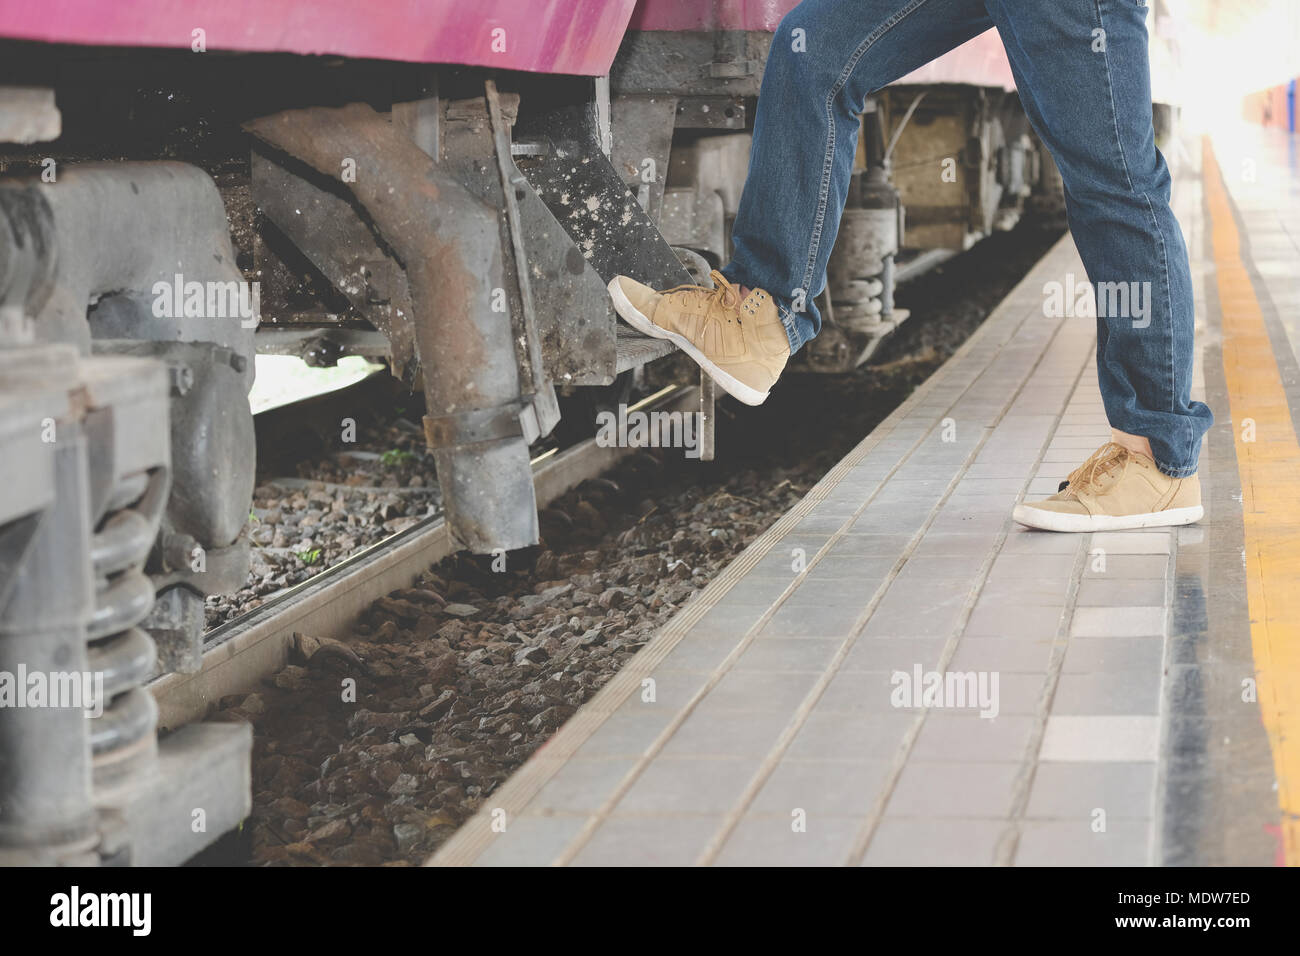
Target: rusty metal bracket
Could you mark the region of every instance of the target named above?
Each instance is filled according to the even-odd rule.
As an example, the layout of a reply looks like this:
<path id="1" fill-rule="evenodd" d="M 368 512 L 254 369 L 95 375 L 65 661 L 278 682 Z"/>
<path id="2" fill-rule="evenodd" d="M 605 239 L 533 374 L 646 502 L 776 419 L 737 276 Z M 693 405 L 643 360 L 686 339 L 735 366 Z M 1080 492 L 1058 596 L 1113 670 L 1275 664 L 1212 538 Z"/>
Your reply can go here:
<path id="1" fill-rule="evenodd" d="M 509 293 L 511 259 L 503 245 L 502 223 L 496 210 L 418 146 L 401 127 L 363 103 L 335 109 L 315 108 L 288 111 L 249 122 L 245 127 L 263 143 L 308 165 L 320 176 L 333 180 L 351 159 L 357 175 L 342 182 L 404 270 L 410 289 L 416 348 L 422 367 L 428 415 L 435 420 L 477 410 L 489 412 L 524 400 L 513 324 L 496 304 Z M 516 549 L 537 543 L 538 527 L 527 445 L 522 433 L 529 423 L 519 422 L 520 434 L 434 448 L 435 463 L 451 530 L 460 543 L 477 553 Z"/>
<path id="2" fill-rule="evenodd" d="M 487 79 L 484 84 L 493 142 L 507 222 L 516 265 L 514 273 L 522 306 L 524 339 L 528 370 L 531 374 L 533 400 L 524 414 L 531 415 L 530 430 L 537 435 L 547 435 L 559 420 L 560 412 L 553 385 L 546 377 L 530 279 L 519 205 L 529 187 L 511 159 L 510 135 L 495 80 Z"/>
<path id="3" fill-rule="evenodd" d="M 489 409 L 480 409 L 444 416 L 425 416 L 423 423 L 428 448 L 437 449 L 459 445 L 465 445 L 516 437 L 525 437 L 520 417 L 526 406 L 520 401 Z"/>

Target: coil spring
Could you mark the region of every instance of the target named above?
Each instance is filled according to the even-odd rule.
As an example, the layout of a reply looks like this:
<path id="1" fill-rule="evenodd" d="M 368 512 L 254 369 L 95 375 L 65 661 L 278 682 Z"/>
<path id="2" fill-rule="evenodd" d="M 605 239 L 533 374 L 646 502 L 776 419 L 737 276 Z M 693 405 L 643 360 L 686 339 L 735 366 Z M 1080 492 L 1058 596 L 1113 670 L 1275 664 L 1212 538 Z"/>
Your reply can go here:
<path id="1" fill-rule="evenodd" d="M 883 281 L 879 278 L 872 277 L 850 280 L 830 289 L 837 324 L 850 328 L 868 328 L 881 321 L 883 306 Z"/>
<path id="2" fill-rule="evenodd" d="M 155 600 L 154 584 L 143 570 L 157 533 L 159 520 L 165 500 L 166 482 L 161 469 L 127 476 L 111 492 L 106 514 L 92 538 L 91 556 L 96 585 L 96 606 L 87 630 L 89 669 L 103 678 L 103 706 L 101 715 L 89 719 L 95 789 L 108 788 L 156 757 L 157 704 L 142 685 L 155 668 L 156 650 L 152 637 L 136 626 L 149 612 Z"/>

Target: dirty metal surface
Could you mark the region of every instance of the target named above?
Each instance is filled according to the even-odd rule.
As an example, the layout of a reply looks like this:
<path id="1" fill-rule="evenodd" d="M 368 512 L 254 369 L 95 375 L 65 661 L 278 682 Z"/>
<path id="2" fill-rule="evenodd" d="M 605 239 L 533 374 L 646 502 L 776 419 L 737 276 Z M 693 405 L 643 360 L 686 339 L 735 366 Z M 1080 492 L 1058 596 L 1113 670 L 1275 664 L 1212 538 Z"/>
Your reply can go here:
<path id="1" fill-rule="evenodd" d="M 710 32 L 658 31 L 628 31 L 609 74 L 614 94 L 645 93 L 670 94 L 687 96 L 714 95 L 745 97 L 758 95 L 765 61 L 772 41 L 772 33 L 760 30 L 736 30 L 720 29 Z"/>
<path id="2" fill-rule="evenodd" d="M 600 150 L 595 107 L 593 103 L 570 103 L 521 118 L 515 132 L 518 142 L 544 145 L 543 153 L 517 157 L 520 170 L 605 284 L 620 273 L 660 289 L 689 282 L 689 276 L 620 174 Z"/>
<path id="3" fill-rule="evenodd" d="M 537 329 L 541 341 L 544 366 L 555 381 L 578 385 L 610 385 L 617 371 L 616 318 L 603 281 L 531 186 L 518 202 L 528 269 L 531 275 Z"/>
<path id="4" fill-rule="evenodd" d="M 675 97 L 656 95 L 617 96 L 611 103 L 613 139 L 610 161 L 629 189 L 635 193 L 638 202 L 656 223 L 661 219 L 663 193 L 669 168 L 669 158 L 678 102 Z"/>
<path id="5" fill-rule="evenodd" d="M 683 97 L 677 103 L 675 124 L 676 128 L 687 128 L 744 130 L 746 126 L 746 110 L 744 98 L 737 96 L 712 95 Z"/>
<path id="6" fill-rule="evenodd" d="M 461 415 L 518 403 L 523 396 L 513 324 L 498 306 L 502 291 L 511 291 L 500 212 L 477 197 L 384 116 L 363 103 L 336 109 L 315 108 L 287 111 L 250 122 L 246 127 L 265 144 L 307 163 L 324 175 L 333 175 L 348 158 L 367 173 L 346 184 L 382 238 L 404 265 L 411 292 L 417 353 L 421 359 L 428 416 Z M 524 436 L 434 450 L 449 525 L 456 541 L 477 554 L 528 546 L 538 539 L 537 516 Z"/>
<path id="7" fill-rule="evenodd" d="M 410 292 L 405 274 L 390 253 L 381 248 L 370 226 L 363 220 L 354 205 L 328 181 L 298 164 L 282 165 L 264 151 L 255 149 L 250 157 L 253 198 L 264 213 L 350 302 L 363 315 L 388 338 L 394 376 L 411 383 L 415 372 L 415 350 Z"/>
<path id="8" fill-rule="evenodd" d="M 246 123 L 250 132 L 264 143 L 311 166 L 324 176 L 333 176 L 346 158 L 354 159 L 358 170 L 371 171 L 346 184 L 373 221 L 380 236 L 405 263 L 414 311 L 415 336 L 420 347 L 425 326 L 438 314 L 477 311 L 481 302 L 490 301 L 492 289 L 504 287 L 500 249 L 480 250 L 460 232 L 458 219 L 478 203 L 437 172 L 439 168 L 415 143 L 396 132 L 388 119 L 362 103 L 337 109 L 317 108 L 284 112 Z M 479 381 L 484 365 L 513 366 L 513 348 L 504 357 L 492 354 L 482 336 L 470 334 L 470 323 L 457 323 L 460 341 L 443 338 L 455 330 L 438 329 L 439 348 L 430 348 L 429 354 L 445 351 L 458 356 L 456 362 L 440 362 L 425 371 L 425 379 L 444 380 L 446 388 L 485 408 L 499 403 L 481 392 Z"/>

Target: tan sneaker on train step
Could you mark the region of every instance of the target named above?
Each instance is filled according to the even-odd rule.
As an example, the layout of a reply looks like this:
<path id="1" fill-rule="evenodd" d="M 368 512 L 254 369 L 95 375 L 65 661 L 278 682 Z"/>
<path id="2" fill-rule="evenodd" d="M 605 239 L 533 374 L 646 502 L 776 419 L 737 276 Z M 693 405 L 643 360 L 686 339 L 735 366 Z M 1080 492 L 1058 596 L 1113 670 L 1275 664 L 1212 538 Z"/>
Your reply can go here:
<path id="1" fill-rule="evenodd" d="M 617 312 L 632 327 L 643 334 L 673 342 L 701 366 L 724 390 L 745 404 L 758 405 L 765 401 L 789 359 L 789 341 L 770 294 L 761 289 L 753 289 L 742 301 L 740 291 L 716 270 L 710 273 L 716 287 L 681 286 L 661 292 L 623 276 L 616 276 L 607 286 Z"/>
<path id="2" fill-rule="evenodd" d="M 1203 517 L 1198 476 L 1172 478 L 1160 472 L 1151 458 L 1114 443 L 1106 443 L 1072 473 L 1063 489 L 1045 500 L 1017 505 L 1013 513 L 1014 520 L 1033 528 L 1063 532 L 1109 531 L 1190 524 Z"/>

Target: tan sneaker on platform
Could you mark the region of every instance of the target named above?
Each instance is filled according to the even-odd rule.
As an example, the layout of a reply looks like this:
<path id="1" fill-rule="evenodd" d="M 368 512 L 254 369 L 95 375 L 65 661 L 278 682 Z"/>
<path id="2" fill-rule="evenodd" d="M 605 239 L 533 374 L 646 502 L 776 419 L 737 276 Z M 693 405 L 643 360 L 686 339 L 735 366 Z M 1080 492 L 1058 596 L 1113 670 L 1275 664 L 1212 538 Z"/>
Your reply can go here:
<path id="1" fill-rule="evenodd" d="M 670 340 L 701 366 L 721 388 L 745 404 L 758 405 L 765 401 L 789 359 L 789 341 L 770 294 L 757 288 L 741 301 L 740 290 L 715 270 L 711 274 L 716 287 L 682 286 L 659 292 L 624 276 L 616 276 L 607 286 L 617 312 L 631 327 L 648 336 Z"/>
<path id="2" fill-rule="evenodd" d="M 1033 528 L 1064 532 L 1109 531 L 1190 524 L 1203 517 L 1198 476 L 1172 478 L 1160 472 L 1151 458 L 1114 443 L 1107 443 L 1075 470 L 1062 490 L 1045 500 L 1017 505 L 1012 515 L 1016 521 Z"/>

